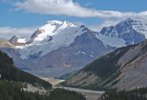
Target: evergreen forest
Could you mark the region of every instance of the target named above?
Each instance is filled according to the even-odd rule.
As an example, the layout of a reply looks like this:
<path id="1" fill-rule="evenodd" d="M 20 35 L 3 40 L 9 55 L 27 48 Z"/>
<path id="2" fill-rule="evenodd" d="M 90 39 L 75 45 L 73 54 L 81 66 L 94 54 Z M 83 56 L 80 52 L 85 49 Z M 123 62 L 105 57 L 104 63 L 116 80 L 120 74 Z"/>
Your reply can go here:
<path id="1" fill-rule="evenodd" d="M 62 89 L 51 89 L 52 87 L 53 86 L 49 83 L 37 77 L 26 72 L 24 72 L 15 67 L 13 63 L 13 59 L 11 58 L 6 54 L 0 51 L 0 100 L 86 100 L 84 96 L 76 92 L 71 91 Z M 48 89 L 50 89 L 51 90 L 46 92 L 48 93 L 40 94 L 38 93 L 40 92 L 34 92 L 36 93 L 25 91 L 22 89 L 26 87 L 23 83 L 29 83 L 35 86 L 38 84 L 42 86 L 47 90 Z"/>
<path id="2" fill-rule="evenodd" d="M 147 88 L 141 88 L 137 89 L 138 88 L 128 91 L 122 90 L 124 91 L 116 91 L 115 89 L 110 91 L 105 92 L 101 97 L 100 100 L 147 100 Z"/>

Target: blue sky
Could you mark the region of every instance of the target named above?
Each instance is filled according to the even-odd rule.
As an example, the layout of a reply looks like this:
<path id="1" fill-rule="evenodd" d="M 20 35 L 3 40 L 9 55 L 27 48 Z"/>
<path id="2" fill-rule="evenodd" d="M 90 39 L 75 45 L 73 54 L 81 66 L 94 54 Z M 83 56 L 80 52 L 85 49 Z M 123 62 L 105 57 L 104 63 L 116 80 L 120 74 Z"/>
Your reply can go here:
<path id="1" fill-rule="evenodd" d="M 147 5 L 147 0 L 1 0 L 0 3 L 0 13 L 1 11 L 0 18 L 0 37 L 4 34 L 9 33 L 14 34 L 14 30 L 18 35 L 20 31 L 20 35 L 22 29 L 24 34 L 28 32 L 29 34 L 35 30 L 40 26 L 46 23 L 47 21 L 52 20 L 59 20 L 63 21 L 66 20 L 76 24 L 85 24 L 85 26 L 93 28 L 99 28 L 105 25 L 110 25 L 118 21 L 129 17 L 136 18 L 142 18 L 146 19 L 147 17 L 147 8 L 146 3 Z M 8 32 L 3 32 L 4 28 L 6 30 L 8 28 Z M 24 31 L 25 29 L 29 29 L 28 31 Z"/>

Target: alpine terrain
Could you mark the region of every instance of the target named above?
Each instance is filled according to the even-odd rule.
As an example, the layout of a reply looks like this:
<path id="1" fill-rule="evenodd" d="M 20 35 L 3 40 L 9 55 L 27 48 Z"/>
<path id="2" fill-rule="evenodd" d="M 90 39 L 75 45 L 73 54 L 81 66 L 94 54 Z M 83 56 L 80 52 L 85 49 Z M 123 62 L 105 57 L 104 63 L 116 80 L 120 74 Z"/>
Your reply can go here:
<path id="1" fill-rule="evenodd" d="M 84 66 L 92 61 L 97 58 L 114 50 L 115 49 L 120 47 L 139 43 L 146 39 L 147 37 L 146 30 L 147 32 L 147 22 L 144 22 L 140 20 L 137 20 L 128 18 L 120 22 L 114 26 L 106 27 L 103 28 L 100 32 L 96 32 L 89 29 L 83 25 L 79 27 L 67 21 L 62 22 L 57 20 L 49 21 L 44 25 L 34 32 L 30 38 L 22 38 L 15 36 L 12 37 L 9 41 L 9 43 L 13 46 L 9 47 L 2 46 L 1 50 L 2 50 L 8 54 L 9 56 L 13 57 L 14 62 L 17 67 L 39 76 L 59 76 L 65 73 L 80 69 Z"/>

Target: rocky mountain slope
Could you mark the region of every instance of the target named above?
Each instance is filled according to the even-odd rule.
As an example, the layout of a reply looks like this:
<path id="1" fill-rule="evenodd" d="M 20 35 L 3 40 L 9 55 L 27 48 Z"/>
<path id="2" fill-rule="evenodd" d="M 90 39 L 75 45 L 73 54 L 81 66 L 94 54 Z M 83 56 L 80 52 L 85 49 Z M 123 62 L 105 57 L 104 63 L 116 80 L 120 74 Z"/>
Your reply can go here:
<path id="1" fill-rule="evenodd" d="M 18 68 L 25 69 L 30 72 L 37 75 L 42 76 L 58 76 L 70 71 L 78 70 L 98 57 L 99 57 L 110 52 L 119 47 L 126 46 L 126 45 L 135 44 L 145 40 L 146 36 L 147 25 L 146 23 L 139 20 L 129 19 L 125 19 L 119 23 L 115 26 L 107 27 L 103 28 L 100 32 L 95 32 L 89 29 L 83 25 L 79 27 L 67 21 L 62 22 L 60 21 L 52 20 L 54 21 L 49 21 L 44 25 L 34 32 L 30 38 L 20 38 L 16 36 L 13 36 L 10 40 L 11 44 L 13 44 L 16 49 L 16 50 L 5 48 L 2 49 L 9 54 L 9 56 L 13 57 L 15 64 Z"/>
<path id="2" fill-rule="evenodd" d="M 116 88 L 120 90 L 126 89 L 127 90 L 128 90 L 140 87 L 147 87 L 147 78 L 146 76 L 147 72 L 146 68 L 147 62 L 147 40 L 145 40 L 145 41 L 139 44 L 125 47 L 120 48 L 110 53 L 95 60 L 91 63 L 87 65 L 76 74 L 76 75 L 69 79 L 65 82 L 62 84 L 69 86 L 84 88 L 93 89 L 107 89 Z"/>
<path id="3" fill-rule="evenodd" d="M 15 49 L 15 46 L 8 41 L 1 39 L 0 40 L 0 48 L 11 48 Z"/>

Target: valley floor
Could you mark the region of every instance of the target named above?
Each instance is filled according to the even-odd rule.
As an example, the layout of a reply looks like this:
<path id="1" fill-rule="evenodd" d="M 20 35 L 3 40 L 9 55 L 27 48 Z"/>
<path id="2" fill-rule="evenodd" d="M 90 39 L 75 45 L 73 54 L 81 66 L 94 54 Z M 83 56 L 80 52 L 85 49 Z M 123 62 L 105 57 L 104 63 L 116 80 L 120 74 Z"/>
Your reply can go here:
<path id="1" fill-rule="evenodd" d="M 57 86 L 58 84 L 64 81 L 65 80 L 56 79 L 53 77 L 49 77 L 51 78 L 41 78 L 49 82 L 53 85 L 53 88 L 63 88 L 69 90 L 78 92 L 82 94 L 86 97 L 86 100 L 98 100 L 100 97 L 104 92 L 105 91 L 95 91 L 82 89 L 67 87 Z"/>
<path id="2" fill-rule="evenodd" d="M 56 79 L 53 77 L 49 77 L 51 78 L 41 78 L 49 82 L 53 85 L 53 88 L 63 88 L 69 90 L 78 92 L 82 94 L 86 97 L 86 100 L 99 100 L 97 99 L 101 97 L 100 96 L 105 92 L 103 91 L 94 91 L 81 89 L 68 87 L 58 87 L 57 85 L 65 80 Z"/>
<path id="3" fill-rule="evenodd" d="M 76 88 L 67 87 L 59 86 L 55 86 L 52 88 L 63 88 L 67 90 L 74 91 L 78 92 L 82 94 L 86 97 L 86 100 L 98 100 L 100 97 L 104 92 L 105 91 L 95 91 L 82 89 Z"/>

